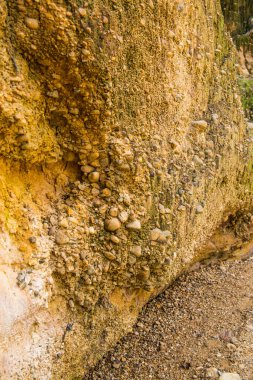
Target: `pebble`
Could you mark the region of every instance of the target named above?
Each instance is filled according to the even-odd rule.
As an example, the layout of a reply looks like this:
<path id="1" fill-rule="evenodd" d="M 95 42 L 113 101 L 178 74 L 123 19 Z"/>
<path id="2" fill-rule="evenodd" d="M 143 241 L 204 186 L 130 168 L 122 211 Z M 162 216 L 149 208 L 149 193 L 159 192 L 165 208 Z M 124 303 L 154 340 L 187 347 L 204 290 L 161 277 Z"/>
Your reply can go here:
<path id="1" fill-rule="evenodd" d="M 219 118 L 218 114 L 212 114 L 212 119 L 215 125 L 216 124 L 217 125 L 218 124 L 218 120 Z"/>
<path id="2" fill-rule="evenodd" d="M 108 251 L 106 251 L 105 250 L 104 255 L 108 260 L 112 261 L 116 259 L 116 256 L 112 253 Z"/>
<path id="3" fill-rule="evenodd" d="M 92 152 L 88 157 L 88 162 L 92 162 L 98 159 L 100 155 L 99 152 Z"/>
<path id="4" fill-rule="evenodd" d="M 131 265 L 134 265 L 135 264 L 137 260 L 136 261 L 136 257 L 132 256 L 131 255 L 128 259 L 128 263 Z"/>
<path id="5" fill-rule="evenodd" d="M 102 194 L 100 194 L 104 197 L 110 197 L 112 194 L 111 190 L 107 188 L 106 188 L 102 190 Z"/>
<path id="6" fill-rule="evenodd" d="M 57 220 L 58 220 L 56 216 L 55 215 L 51 215 L 49 220 L 52 226 L 55 226 L 57 224 Z"/>
<path id="7" fill-rule="evenodd" d="M 88 233 L 92 235 L 96 233 L 96 231 L 94 227 L 89 227 L 88 229 Z"/>
<path id="8" fill-rule="evenodd" d="M 25 282 L 26 278 L 26 272 L 22 271 L 18 273 L 17 277 L 17 281 L 18 285 L 19 285 Z"/>
<path id="9" fill-rule="evenodd" d="M 199 121 L 194 121 L 192 122 L 192 126 L 194 127 L 201 132 L 204 132 L 207 128 L 208 125 L 206 121 L 204 120 L 197 120 Z"/>
<path id="10" fill-rule="evenodd" d="M 122 211 L 119 215 L 119 217 L 118 215 L 120 221 L 123 223 L 124 223 L 128 220 L 128 216 L 129 216 L 127 212 L 126 211 Z"/>
<path id="11" fill-rule="evenodd" d="M 113 188 L 114 190 L 114 185 L 112 181 L 108 180 L 106 180 L 105 183 L 106 187 L 112 190 Z"/>
<path id="12" fill-rule="evenodd" d="M 117 230 L 121 227 L 121 223 L 118 218 L 113 218 L 109 219 L 106 219 L 105 222 L 105 229 L 110 232 L 113 232 Z"/>
<path id="13" fill-rule="evenodd" d="M 214 379 L 218 379 L 219 375 L 218 369 L 214 367 L 210 367 L 212 368 L 208 368 L 206 371 L 206 378 Z"/>
<path id="14" fill-rule="evenodd" d="M 109 212 L 110 216 L 115 217 L 118 215 L 118 208 L 114 207 L 112 207 Z"/>
<path id="15" fill-rule="evenodd" d="M 60 227 L 67 228 L 68 226 L 68 220 L 65 218 L 64 218 L 60 220 L 59 225 Z"/>
<path id="16" fill-rule="evenodd" d="M 155 241 L 157 241 L 160 236 L 162 232 L 160 229 L 157 228 L 153 229 L 150 233 L 150 240 Z"/>
<path id="17" fill-rule="evenodd" d="M 101 214 L 105 214 L 107 210 L 108 206 L 107 205 L 103 205 L 99 208 L 99 211 Z"/>
<path id="18" fill-rule="evenodd" d="M 200 214 L 201 213 L 204 211 L 203 206 L 200 204 L 198 204 L 196 208 L 196 213 Z"/>
<path id="19" fill-rule="evenodd" d="M 235 373 L 226 373 L 224 372 L 219 378 L 219 380 L 241 380 L 241 376 L 240 378 L 239 374 Z"/>
<path id="20" fill-rule="evenodd" d="M 135 220 L 131 222 L 126 225 L 126 228 L 130 230 L 140 230 L 141 228 L 141 222 L 139 220 Z"/>
<path id="21" fill-rule="evenodd" d="M 120 240 L 117 236 L 113 235 L 111 237 L 111 241 L 116 244 L 119 244 L 120 242 Z"/>
<path id="22" fill-rule="evenodd" d="M 38 20 L 33 18 L 28 18 L 28 16 L 25 20 L 25 22 L 28 28 L 31 29 L 35 30 L 39 28 L 39 22 Z"/>
<path id="23" fill-rule="evenodd" d="M 168 231 L 163 231 L 158 228 L 154 228 L 150 233 L 150 240 L 152 241 L 156 241 L 162 243 L 167 242 L 167 238 L 172 234 Z"/>
<path id="24" fill-rule="evenodd" d="M 87 14 L 87 10 L 84 8 L 79 8 L 78 11 L 81 17 L 85 17 Z"/>
<path id="25" fill-rule="evenodd" d="M 93 167 L 89 165 L 86 165 L 81 167 L 81 171 L 87 174 L 91 173 L 94 169 Z"/>
<path id="26" fill-rule="evenodd" d="M 131 202 L 130 196 L 128 194 L 124 194 L 123 197 L 123 202 L 126 206 L 130 206 Z"/>
<path id="27" fill-rule="evenodd" d="M 89 182 L 93 183 L 97 183 L 98 182 L 100 177 L 100 173 L 98 172 L 93 172 L 89 174 L 88 177 Z"/>
<path id="28" fill-rule="evenodd" d="M 91 191 L 91 193 L 94 197 L 98 196 L 100 192 L 99 189 L 95 188 L 94 187 Z"/>
<path id="29" fill-rule="evenodd" d="M 158 205 L 159 211 L 161 214 L 165 214 L 165 207 L 161 204 Z"/>
<path id="30" fill-rule="evenodd" d="M 139 257 L 142 255 L 142 251 L 141 246 L 137 245 L 135 245 L 131 247 L 130 250 L 130 251 L 134 256 Z"/>
<path id="31" fill-rule="evenodd" d="M 65 231 L 60 230 L 58 231 L 57 232 L 55 236 L 55 242 L 59 245 L 63 245 L 68 243 L 69 241 L 69 237 L 67 235 Z"/>

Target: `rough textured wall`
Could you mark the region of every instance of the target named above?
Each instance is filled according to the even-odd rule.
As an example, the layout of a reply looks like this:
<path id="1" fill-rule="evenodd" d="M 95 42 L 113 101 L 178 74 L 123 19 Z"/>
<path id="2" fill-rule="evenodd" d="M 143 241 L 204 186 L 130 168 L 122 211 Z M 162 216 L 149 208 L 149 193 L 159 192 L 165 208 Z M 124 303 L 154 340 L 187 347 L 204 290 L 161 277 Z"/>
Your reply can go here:
<path id="1" fill-rule="evenodd" d="M 96 0 L 92 1 L 64 0 L 0 0 L 1 7 L 0 144 L 1 163 L 0 308 L 0 373 L 3 379 L 77 379 L 121 336 L 130 328 L 143 304 L 199 258 L 220 248 L 210 238 L 221 224 L 246 206 L 250 186 L 246 185 L 247 137 L 236 83 L 235 56 L 232 40 L 227 36 L 219 2 L 212 0 L 181 1 L 145 0 L 138 4 L 133 0 Z M 251 220 L 248 213 L 238 228 L 238 235 L 246 233 Z M 229 248 L 229 238 L 220 245 Z"/>

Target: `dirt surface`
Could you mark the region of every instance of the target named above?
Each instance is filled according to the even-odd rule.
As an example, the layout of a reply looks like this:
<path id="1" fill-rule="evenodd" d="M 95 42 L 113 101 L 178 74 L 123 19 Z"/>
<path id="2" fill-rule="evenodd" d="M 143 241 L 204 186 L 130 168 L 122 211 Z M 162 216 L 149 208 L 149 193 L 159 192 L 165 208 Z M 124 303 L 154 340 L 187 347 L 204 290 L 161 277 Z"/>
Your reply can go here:
<path id="1" fill-rule="evenodd" d="M 253 380 L 253 257 L 239 261 L 229 261 L 204 265 L 183 276 L 161 295 L 148 304 L 142 313 L 132 332 L 121 341 L 84 379 L 89 380 L 103 379 L 132 380 L 157 379 L 178 380 L 217 378 L 224 372 L 238 373 L 243 380 Z"/>

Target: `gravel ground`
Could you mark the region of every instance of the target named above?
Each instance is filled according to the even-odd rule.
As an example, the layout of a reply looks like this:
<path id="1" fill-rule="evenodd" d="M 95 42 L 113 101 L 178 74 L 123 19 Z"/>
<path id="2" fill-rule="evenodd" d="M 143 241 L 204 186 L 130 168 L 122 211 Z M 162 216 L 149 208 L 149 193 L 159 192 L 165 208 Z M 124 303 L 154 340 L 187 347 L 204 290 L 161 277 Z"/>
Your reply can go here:
<path id="1" fill-rule="evenodd" d="M 229 261 L 200 266 L 197 270 L 192 271 L 178 279 L 170 288 L 146 306 L 139 318 L 132 332 L 119 342 L 114 349 L 110 352 L 85 376 L 83 380 L 143 380 L 149 379 L 158 380 L 218 379 L 223 372 L 239 373 L 239 377 L 227 377 L 233 379 L 253 380 L 253 257 L 246 260 L 236 261 Z"/>

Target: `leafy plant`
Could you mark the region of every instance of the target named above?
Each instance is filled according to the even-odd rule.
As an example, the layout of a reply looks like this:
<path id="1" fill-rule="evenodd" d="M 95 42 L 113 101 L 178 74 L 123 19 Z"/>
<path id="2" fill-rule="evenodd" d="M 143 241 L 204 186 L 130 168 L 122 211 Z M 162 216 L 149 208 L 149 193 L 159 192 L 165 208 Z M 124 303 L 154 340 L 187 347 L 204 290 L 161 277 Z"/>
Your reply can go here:
<path id="1" fill-rule="evenodd" d="M 248 119 L 253 119 L 253 77 L 247 77 L 249 78 L 241 77 L 238 80 L 239 85 L 241 92 L 242 100 L 242 104 L 245 111 L 246 117 L 250 118 Z"/>

